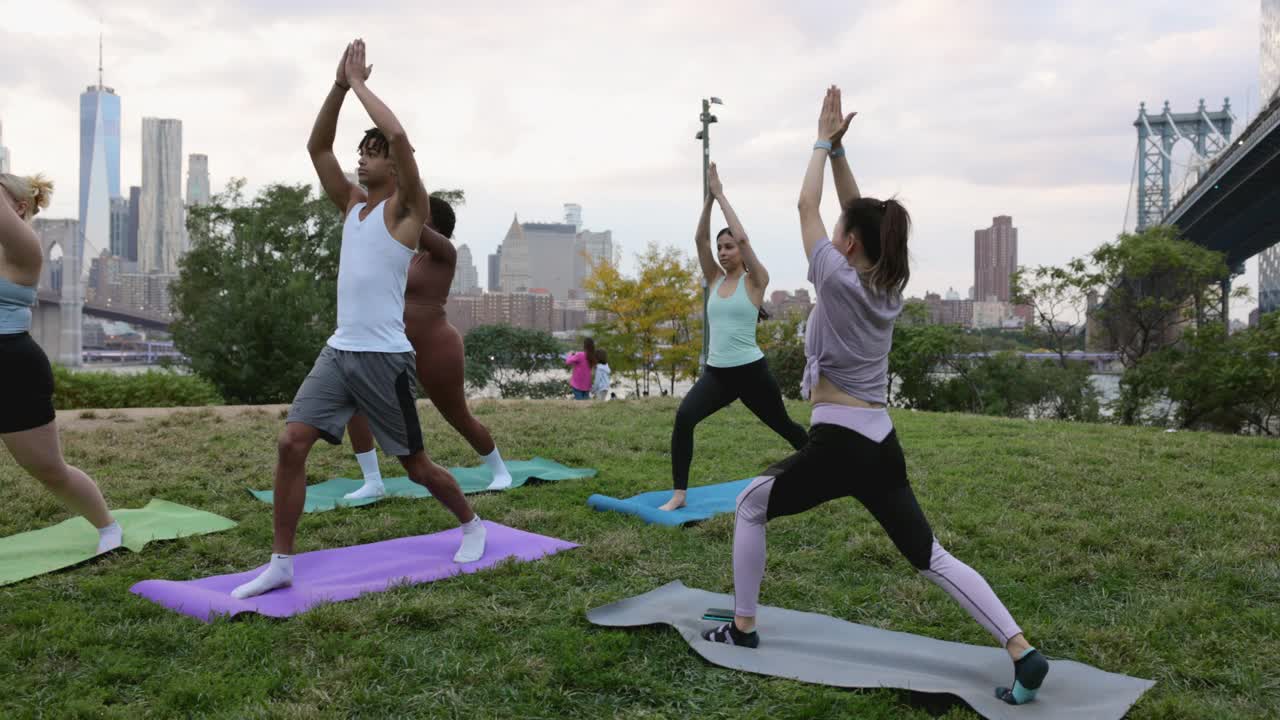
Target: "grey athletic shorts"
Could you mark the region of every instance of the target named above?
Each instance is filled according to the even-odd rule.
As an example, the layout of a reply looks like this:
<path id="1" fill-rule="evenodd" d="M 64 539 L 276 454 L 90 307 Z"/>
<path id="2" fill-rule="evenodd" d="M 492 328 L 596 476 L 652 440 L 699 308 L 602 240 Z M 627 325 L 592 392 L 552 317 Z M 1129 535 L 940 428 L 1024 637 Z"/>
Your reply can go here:
<path id="1" fill-rule="evenodd" d="M 414 353 L 355 352 L 338 350 L 326 345 L 296 394 L 287 418 L 288 423 L 302 423 L 317 429 L 325 440 L 332 444 L 341 444 L 349 420 L 358 411 L 367 416 L 373 435 L 386 454 L 403 457 L 415 454 L 423 449 L 422 435 L 415 404 L 416 392 L 416 370 Z"/>

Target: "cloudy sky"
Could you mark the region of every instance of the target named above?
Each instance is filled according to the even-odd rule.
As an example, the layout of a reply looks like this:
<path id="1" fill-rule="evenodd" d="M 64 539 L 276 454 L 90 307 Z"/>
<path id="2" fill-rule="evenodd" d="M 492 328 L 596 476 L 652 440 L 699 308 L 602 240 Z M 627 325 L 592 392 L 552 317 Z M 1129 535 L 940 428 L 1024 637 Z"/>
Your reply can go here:
<path id="1" fill-rule="evenodd" d="M 484 257 L 498 246 L 514 214 L 527 221 L 558 221 L 564 202 L 580 202 L 587 228 L 612 230 L 628 258 L 651 241 L 691 248 L 701 189 L 697 114 L 702 96 L 722 97 L 711 145 L 727 190 L 773 277 L 772 289 L 806 286 L 794 207 L 825 85 L 843 87 L 846 109 L 859 112 L 846 144 L 864 193 L 900 196 L 914 216 L 912 295 L 973 285 L 973 231 L 1008 213 L 1019 230 L 1021 264 L 1058 263 L 1112 238 L 1123 228 L 1136 144 L 1133 123 L 1140 100 L 1190 111 L 1201 97 L 1214 109 L 1228 96 L 1241 123 L 1258 107 L 1259 0 L 1140 2 L 1129 0 L 1076 0 L 1072 2 L 897 0 L 851 3 L 811 0 L 518 2 L 485 0 L 446 4 L 391 1 L 282 0 L 205 3 L 0 0 L 0 117 L 17 172 L 48 172 L 61 187 L 48 216 L 75 216 L 78 157 L 78 95 L 96 79 L 98 29 L 105 33 L 106 80 L 123 98 L 123 186 L 139 183 L 141 117 L 176 117 L 184 122 L 184 153 L 207 153 L 216 190 L 232 177 L 245 177 L 252 189 L 271 182 L 311 182 L 314 176 L 303 145 L 346 42 L 363 36 L 374 68 L 369 85 L 396 111 L 409 132 L 429 187 L 463 187 L 469 202 L 460 212 L 457 239 L 471 246 L 484 283 Z M 354 144 L 370 121 L 350 97 L 339 127 L 339 158 L 354 168 Z M 1256 288 L 1256 262 L 1244 280 Z"/>

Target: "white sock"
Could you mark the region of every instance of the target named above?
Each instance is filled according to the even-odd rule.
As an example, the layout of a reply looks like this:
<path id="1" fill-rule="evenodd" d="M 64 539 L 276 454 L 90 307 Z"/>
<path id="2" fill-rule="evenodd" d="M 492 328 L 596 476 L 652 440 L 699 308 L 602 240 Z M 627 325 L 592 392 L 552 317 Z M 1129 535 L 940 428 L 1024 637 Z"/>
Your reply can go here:
<path id="1" fill-rule="evenodd" d="M 487 455 L 483 456 L 483 460 L 493 476 L 493 480 L 487 489 L 492 490 L 500 490 L 508 488 L 512 485 L 513 480 L 504 462 L 501 457 L 498 449 L 495 444 L 494 450 Z"/>
<path id="2" fill-rule="evenodd" d="M 344 495 L 344 499 L 359 499 L 373 497 L 379 497 L 385 494 L 385 489 L 379 469 L 376 449 L 363 453 L 359 453 L 355 455 L 364 476 L 364 483 L 360 489 Z"/>
<path id="3" fill-rule="evenodd" d="M 293 577 L 293 563 L 291 555 L 273 553 L 268 568 L 253 580 L 234 589 L 230 595 L 238 599 L 243 599 L 259 595 L 274 589 L 291 586 Z"/>
<path id="4" fill-rule="evenodd" d="M 109 525 L 98 529 L 99 537 L 99 541 L 97 547 L 97 554 L 101 554 L 118 548 L 122 543 L 122 529 L 118 522 L 114 520 Z"/>
<path id="5" fill-rule="evenodd" d="M 475 515 L 472 521 L 462 524 L 463 540 L 453 560 L 458 563 L 465 563 L 477 561 L 483 557 L 485 549 L 486 529 L 478 515 Z"/>

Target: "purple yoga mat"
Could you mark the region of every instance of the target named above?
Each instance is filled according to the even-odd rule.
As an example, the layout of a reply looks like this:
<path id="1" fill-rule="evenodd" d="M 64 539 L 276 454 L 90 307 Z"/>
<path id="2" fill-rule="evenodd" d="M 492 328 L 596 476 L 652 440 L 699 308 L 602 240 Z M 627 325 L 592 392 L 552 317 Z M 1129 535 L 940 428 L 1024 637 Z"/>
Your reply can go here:
<path id="1" fill-rule="evenodd" d="M 570 542 L 522 531 L 486 521 L 487 534 L 485 555 L 480 561 L 464 564 L 456 564 L 452 559 L 461 541 L 461 528 L 428 535 L 409 537 L 356 546 L 310 552 L 294 556 L 294 585 L 244 600 L 232 598 L 229 591 L 257 576 L 266 566 L 246 572 L 187 581 L 149 580 L 136 583 L 130 591 L 177 612 L 208 622 L 216 616 L 252 612 L 271 617 L 287 617 L 304 612 L 322 603 L 348 600 L 366 593 L 381 592 L 398 585 L 423 583 L 489 568 L 509 558 L 526 562 L 579 546 Z"/>

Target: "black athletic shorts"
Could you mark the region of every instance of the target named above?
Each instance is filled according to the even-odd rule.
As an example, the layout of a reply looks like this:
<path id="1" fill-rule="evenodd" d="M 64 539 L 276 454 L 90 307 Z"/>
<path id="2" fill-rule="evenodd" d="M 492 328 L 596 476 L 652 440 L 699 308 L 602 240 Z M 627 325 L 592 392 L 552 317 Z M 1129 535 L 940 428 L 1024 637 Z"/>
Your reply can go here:
<path id="1" fill-rule="evenodd" d="M 56 419 L 53 400 L 54 388 L 54 378 L 49 361 L 43 350 L 27 332 L 0 335 L 0 434 L 20 432 L 41 427 Z"/>

